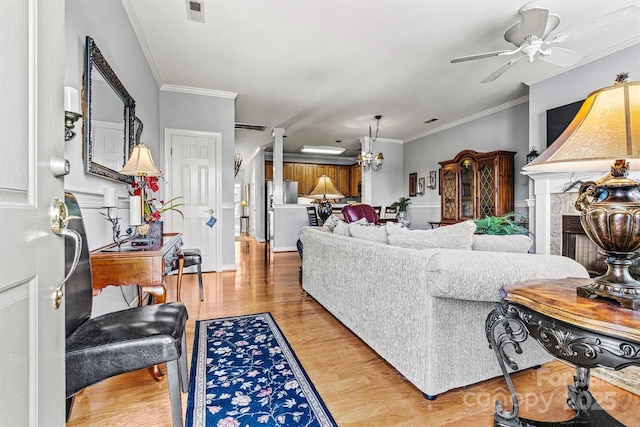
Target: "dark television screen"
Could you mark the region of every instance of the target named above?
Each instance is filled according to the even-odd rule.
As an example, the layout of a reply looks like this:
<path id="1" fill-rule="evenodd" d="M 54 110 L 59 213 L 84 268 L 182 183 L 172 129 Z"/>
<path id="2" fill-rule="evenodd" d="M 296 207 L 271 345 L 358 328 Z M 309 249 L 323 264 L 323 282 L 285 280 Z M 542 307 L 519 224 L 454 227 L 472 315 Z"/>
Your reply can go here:
<path id="1" fill-rule="evenodd" d="M 584 100 L 582 100 L 570 104 L 547 110 L 547 147 L 551 145 L 564 131 L 575 116 L 576 115 Z"/>

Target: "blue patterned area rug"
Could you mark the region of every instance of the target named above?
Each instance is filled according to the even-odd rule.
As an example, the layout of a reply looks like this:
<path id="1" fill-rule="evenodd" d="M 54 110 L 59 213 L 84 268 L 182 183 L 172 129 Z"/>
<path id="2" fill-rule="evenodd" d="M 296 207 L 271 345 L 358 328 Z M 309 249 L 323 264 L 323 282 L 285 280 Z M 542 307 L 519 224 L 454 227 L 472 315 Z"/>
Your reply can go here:
<path id="1" fill-rule="evenodd" d="M 261 313 L 253 315 L 206 320 L 196 322 L 189 394 L 187 406 L 186 427 L 302 426 L 336 426 L 335 422 L 315 389 L 270 313 Z"/>

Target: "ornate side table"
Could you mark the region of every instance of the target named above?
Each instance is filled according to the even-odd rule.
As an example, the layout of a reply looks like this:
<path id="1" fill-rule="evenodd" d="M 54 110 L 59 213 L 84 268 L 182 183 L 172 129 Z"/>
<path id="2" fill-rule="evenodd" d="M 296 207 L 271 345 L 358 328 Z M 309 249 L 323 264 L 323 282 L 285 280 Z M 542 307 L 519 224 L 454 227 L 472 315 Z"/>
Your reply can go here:
<path id="1" fill-rule="evenodd" d="M 513 407 L 511 411 L 505 411 L 501 402 L 497 401 L 494 417 L 494 426 L 624 426 L 610 415 L 598 404 L 589 391 L 590 367 L 605 367 L 617 370 L 630 365 L 640 365 L 640 312 L 622 308 L 607 300 L 586 298 L 576 295 L 576 287 L 589 283 L 590 279 L 571 278 L 559 280 L 535 280 L 504 288 L 501 301 L 486 319 L 486 332 L 490 345 L 494 350 L 510 391 Z M 521 352 L 520 343 L 524 342 L 530 335 L 547 351 L 555 357 L 575 365 L 574 385 L 568 387 L 567 405 L 577 413 L 571 421 L 544 422 L 518 418 L 519 405 L 515 390 L 506 367 L 517 369 L 517 364 L 508 353 L 512 351 Z"/>

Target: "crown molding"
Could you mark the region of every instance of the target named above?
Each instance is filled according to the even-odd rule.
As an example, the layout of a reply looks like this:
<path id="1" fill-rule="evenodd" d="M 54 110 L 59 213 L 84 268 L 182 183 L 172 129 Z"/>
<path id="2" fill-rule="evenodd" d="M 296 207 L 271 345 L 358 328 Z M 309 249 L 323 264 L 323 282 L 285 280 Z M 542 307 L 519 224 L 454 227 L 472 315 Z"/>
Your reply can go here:
<path id="1" fill-rule="evenodd" d="M 637 36 L 600 51 L 586 58 L 574 66 L 566 68 L 559 68 L 553 71 L 529 80 L 523 81 L 528 87 L 548 79 L 580 67 L 625 49 L 631 47 L 640 43 L 640 36 Z"/>
<path id="2" fill-rule="evenodd" d="M 529 101 L 529 96 L 527 95 L 522 97 L 483 111 L 478 113 L 443 125 L 425 132 L 413 136 L 406 139 L 405 142 L 411 142 L 429 135 L 436 134 L 443 131 L 475 120 L 518 105 L 525 103 Z"/>
<path id="3" fill-rule="evenodd" d="M 175 92 L 199 95 L 231 99 L 237 99 L 238 93 L 234 92 L 215 90 L 184 86 L 165 84 L 160 86 L 160 91 Z"/>

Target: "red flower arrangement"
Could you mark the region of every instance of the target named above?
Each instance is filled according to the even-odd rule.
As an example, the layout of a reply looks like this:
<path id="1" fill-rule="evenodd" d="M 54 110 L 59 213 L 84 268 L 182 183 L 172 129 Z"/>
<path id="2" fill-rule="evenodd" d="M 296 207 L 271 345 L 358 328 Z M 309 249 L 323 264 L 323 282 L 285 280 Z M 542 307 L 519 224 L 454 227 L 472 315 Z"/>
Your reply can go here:
<path id="1" fill-rule="evenodd" d="M 181 196 L 173 198 L 166 202 L 156 198 L 153 194 L 159 190 L 158 177 L 145 176 L 143 177 L 144 185 L 137 181 L 135 181 L 131 184 L 133 195 L 141 196 L 143 202 L 144 212 L 144 219 L 148 222 L 153 222 L 160 221 L 161 215 L 170 210 L 173 210 L 177 212 L 184 218 L 183 213 L 177 208 L 185 203 L 177 203 L 176 201 L 183 198 Z"/>

